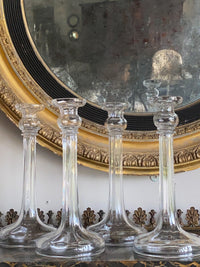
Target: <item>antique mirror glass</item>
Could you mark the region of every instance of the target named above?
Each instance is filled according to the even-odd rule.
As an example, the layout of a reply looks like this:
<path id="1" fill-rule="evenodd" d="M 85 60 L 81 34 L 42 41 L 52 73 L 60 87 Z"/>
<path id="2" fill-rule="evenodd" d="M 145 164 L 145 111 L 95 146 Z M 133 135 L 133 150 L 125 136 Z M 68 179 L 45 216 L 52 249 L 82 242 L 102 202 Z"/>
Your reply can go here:
<path id="1" fill-rule="evenodd" d="M 182 95 L 183 99 L 182 107 L 197 101 L 200 95 L 199 84 L 200 36 L 199 1 L 188 0 L 164 1 L 144 1 L 122 0 L 109 1 L 99 0 L 67 0 L 63 1 L 59 0 L 24 0 L 25 13 L 29 31 L 36 47 L 42 58 L 50 69 L 66 86 L 79 95 L 98 105 L 105 100 L 119 100 L 131 103 L 128 112 L 149 112 L 145 96 L 145 88 L 142 82 L 146 79 L 152 79 L 161 80 L 160 94 Z"/>
<path id="2" fill-rule="evenodd" d="M 85 165 L 103 170 L 107 169 L 108 164 L 107 133 L 103 125 L 108 114 L 101 109 L 101 103 L 108 101 L 121 101 L 129 103 L 129 107 L 126 111 L 128 126 L 124 136 L 124 165 L 125 173 L 146 174 L 152 174 L 158 172 L 158 148 L 157 135 L 152 119 L 153 108 L 148 104 L 146 95 L 147 89 L 144 85 L 144 80 L 150 80 L 159 81 L 159 95 L 178 95 L 183 97 L 183 102 L 177 109 L 180 121 L 175 138 L 175 170 L 180 171 L 195 168 L 199 166 L 199 143 L 200 73 L 199 69 L 200 61 L 200 0 L 150 0 L 146 1 L 138 0 L 31 0 L 1 0 L 2 21 L 1 46 L 10 65 L 25 88 L 16 92 L 17 96 L 22 98 L 30 94 L 35 100 L 44 103 L 46 108 L 44 127 L 45 131 L 41 138 L 47 147 L 57 153 L 60 149 L 60 138 L 55 123 L 57 112 L 49 106 L 49 99 L 57 97 L 84 97 L 87 101 L 86 106 L 80 110 L 80 114 L 83 119 L 82 129 L 79 137 L 79 161 Z"/>

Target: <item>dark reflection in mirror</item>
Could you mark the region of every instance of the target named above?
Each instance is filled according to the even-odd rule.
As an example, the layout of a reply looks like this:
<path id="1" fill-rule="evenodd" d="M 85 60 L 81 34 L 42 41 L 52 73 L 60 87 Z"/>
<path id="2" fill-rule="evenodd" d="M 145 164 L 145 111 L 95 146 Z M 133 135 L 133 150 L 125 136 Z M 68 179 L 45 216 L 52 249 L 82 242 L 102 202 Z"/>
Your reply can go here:
<path id="1" fill-rule="evenodd" d="M 147 79 L 153 79 L 162 81 L 158 92 L 162 94 L 179 95 L 183 97 L 183 106 L 194 102 L 200 98 L 200 70 L 200 0 L 194 0 L 149 0 L 145 1 L 139 0 L 117 0 L 113 1 L 87 0 L 24 0 L 25 13 L 32 38 L 41 56 L 54 74 L 68 87 L 79 95 L 97 104 L 106 100 L 109 101 L 114 100 L 131 102 L 130 112 L 144 112 L 151 111 L 147 103 L 145 87 L 142 82 Z"/>

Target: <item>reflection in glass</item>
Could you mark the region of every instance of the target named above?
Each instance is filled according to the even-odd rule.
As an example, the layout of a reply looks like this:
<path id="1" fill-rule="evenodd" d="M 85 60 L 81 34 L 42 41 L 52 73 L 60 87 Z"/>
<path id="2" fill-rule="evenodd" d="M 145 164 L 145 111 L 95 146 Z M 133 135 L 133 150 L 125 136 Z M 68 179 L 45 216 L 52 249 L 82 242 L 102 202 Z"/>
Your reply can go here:
<path id="1" fill-rule="evenodd" d="M 69 36 L 70 40 L 75 41 L 77 41 L 79 39 L 79 35 L 78 31 L 74 30 L 73 30 L 69 32 Z"/>
<path id="2" fill-rule="evenodd" d="M 113 1 L 93 0 L 68 0 L 64 1 L 58 0 L 24 0 L 25 12 L 31 36 L 40 54 L 51 70 L 70 89 L 83 97 L 98 104 L 102 102 L 103 97 L 105 102 L 112 101 L 111 93 L 119 89 L 116 101 L 130 102 L 131 112 L 147 112 L 143 97 L 145 89 L 143 83 L 143 79 L 162 79 L 164 84 L 161 88 L 161 95 L 181 95 L 183 99 L 182 106 L 191 103 L 200 98 L 199 88 L 200 84 L 200 50 L 200 21 L 199 16 L 200 4 L 199 0 L 156 0 L 142 1 L 132 0 L 128 1 L 120 0 Z M 79 19 L 75 29 L 78 34 L 72 34 L 72 38 L 68 37 L 73 29 L 74 20 L 71 24 L 67 23 L 69 17 Z M 107 90 L 107 96 L 102 95 L 102 89 Z"/>
<path id="3" fill-rule="evenodd" d="M 159 96 L 159 92 L 158 88 L 160 87 L 161 83 L 161 81 L 159 80 L 148 79 L 143 81 L 143 84 L 147 89 L 145 93 L 145 97 L 146 101 L 144 101 L 145 105 L 145 107 L 146 111 L 150 112 L 151 110 L 152 112 L 156 111 L 156 109 L 154 103 L 154 99 Z"/>
<path id="4" fill-rule="evenodd" d="M 79 17 L 77 15 L 73 14 L 74 15 L 70 15 L 67 20 L 67 21 L 70 27 L 76 27 L 79 22 Z"/>
<path id="5" fill-rule="evenodd" d="M 134 242 L 134 248 L 135 252 L 143 256 L 149 256 L 164 259 L 179 259 L 186 258 L 189 260 L 196 256 L 200 256 L 200 238 L 183 230 L 180 225 L 177 217 L 175 201 L 174 183 L 173 179 L 174 173 L 173 141 L 173 135 L 175 128 L 178 124 L 178 117 L 174 111 L 174 107 L 182 101 L 181 97 L 163 96 L 157 98 L 156 104 L 158 111 L 154 117 L 154 123 L 158 130 L 159 136 L 159 151 L 160 193 L 160 212 L 159 214 L 156 228 L 151 232 L 137 237 Z"/>
<path id="6" fill-rule="evenodd" d="M 159 80 L 162 81 L 162 86 L 160 89 L 160 94 L 165 95 L 169 95 L 171 89 L 173 88 L 174 91 L 177 90 L 177 95 L 181 85 L 182 83 L 182 85 L 181 89 L 184 85 L 183 82 L 183 63 L 182 58 L 180 54 L 173 50 L 164 49 L 159 51 L 154 54 L 152 61 L 152 74 L 151 78 L 155 80 Z"/>

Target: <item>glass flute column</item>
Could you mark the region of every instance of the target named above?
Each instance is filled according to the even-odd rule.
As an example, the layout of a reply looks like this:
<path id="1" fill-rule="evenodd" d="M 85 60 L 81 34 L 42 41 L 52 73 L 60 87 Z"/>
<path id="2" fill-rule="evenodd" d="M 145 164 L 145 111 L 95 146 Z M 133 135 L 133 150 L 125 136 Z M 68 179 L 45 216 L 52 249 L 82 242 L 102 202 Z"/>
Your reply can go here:
<path id="1" fill-rule="evenodd" d="M 160 183 L 160 211 L 156 228 L 152 232 L 136 237 L 134 244 L 134 249 L 137 254 L 154 257 L 162 259 L 173 259 L 192 258 L 200 255 L 200 238 L 187 232 L 182 229 L 178 221 L 177 216 L 175 201 L 174 183 L 173 179 L 174 173 L 173 140 L 173 136 L 174 130 L 178 123 L 178 117 L 174 111 L 174 107 L 182 101 L 182 97 L 164 96 L 155 98 L 155 103 L 158 110 L 154 117 L 154 123 L 158 130 L 159 136 L 159 161 Z"/>
<path id="2" fill-rule="evenodd" d="M 136 235 L 146 232 L 141 227 L 134 225 L 134 223 L 129 220 L 126 214 L 124 206 L 123 187 L 123 170 L 122 159 L 123 155 L 122 148 L 122 134 L 127 125 L 127 123 L 123 115 L 125 111 L 123 110 L 127 108 L 127 104 L 123 103 L 113 103 L 106 103 L 101 107 L 108 111 L 108 118 L 105 124 L 106 124 L 109 134 L 109 152 L 110 156 L 109 171 L 109 204 L 108 211 L 105 217 L 102 221 L 97 224 L 90 226 L 88 229 L 93 231 L 99 234 L 103 237 L 105 241 L 107 246 L 127 246 L 133 244 L 133 241 Z"/>
<path id="3" fill-rule="evenodd" d="M 35 201 L 35 178 L 36 174 L 35 170 L 36 156 L 36 138 L 38 131 L 40 128 L 40 123 L 37 117 L 37 113 L 43 109 L 43 105 L 31 104 L 20 104 L 15 107 L 22 113 L 22 117 L 19 123 L 19 128 L 21 129 L 23 137 L 23 152 L 24 166 L 23 189 L 23 193 L 21 209 L 19 216 L 16 222 L 10 225 L 3 227 L 0 231 L 0 246 L 5 247 L 22 247 L 27 248 L 36 246 L 36 239 L 40 237 L 44 234 L 51 231 L 56 229 L 41 222 L 37 213 Z"/>
<path id="4" fill-rule="evenodd" d="M 78 205 L 77 173 L 77 133 L 81 123 L 81 119 L 78 114 L 78 108 L 85 105 L 85 100 L 74 98 L 66 98 L 64 99 L 57 99 L 53 100 L 53 105 L 59 108 L 60 112 L 60 116 L 58 119 L 58 124 L 62 132 L 63 160 L 63 202 L 61 223 L 56 232 L 46 235 L 37 242 L 37 247 L 36 252 L 41 255 L 46 256 L 63 258 L 67 258 L 90 257 L 102 253 L 105 247 L 105 243 L 103 239 L 96 234 L 88 231 L 82 225 L 80 219 Z"/>

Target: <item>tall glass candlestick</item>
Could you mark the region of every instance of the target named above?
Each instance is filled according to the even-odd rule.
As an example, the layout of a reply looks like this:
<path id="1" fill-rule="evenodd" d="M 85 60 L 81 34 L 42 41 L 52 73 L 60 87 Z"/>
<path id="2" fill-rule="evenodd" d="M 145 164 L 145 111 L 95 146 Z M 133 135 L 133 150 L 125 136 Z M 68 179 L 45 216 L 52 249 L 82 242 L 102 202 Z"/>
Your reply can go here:
<path id="1" fill-rule="evenodd" d="M 156 228 L 151 232 L 137 237 L 134 242 L 134 248 L 135 252 L 141 255 L 155 257 L 165 259 L 173 259 L 190 258 L 200 255 L 200 238 L 184 231 L 181 227 L 178 220 L 177 215 L 175 202 L 174 183 L 173 179 L 174 173 L 173 141 L 173 136 L 174 130 L 178 123 L 178 117 L 174 111 L 174 107 L 182 101 L 181 97 L 164 96 L 162 97 L 155 98 L 155 103 L 159 111 L 154 115 L 154 123 L 158 130 L 159 136 L 159 159 L 160 181 L 160 211 Z"/>
<path id="2" fill-rule="evenodd" d="M 55 229 L 42 223 L 38 216 L 35 201 L 35 174 L 36 152 L 36 138 L 38 131 L 40 128 L 40 123 L 37 117 L 37 113 L 43 109 L 43 105 L 31 104 L 20 104 L 15 107 L 22 113 L 22 118 L 19 123 L 19 128 L 21 129 L 23 137 L 23 156 L 24 162 L 23 195 L 21 209 L 19 217 L 16 222 L 10 225 L 3 227 L 0 231 L 0 246 L 7 247 L 36 247 L 36 239 L 40 237 L 44 234 Z"/>
<path id="3" fill-rule="evenodd" d="M 127 107 L 127 104 L 123 103 L 113 103 L 105 103 L 102 108 L 108 111 L 108 118 L 106 122 L 106 126 L 108 130 L 109 134 L 109 152 L 110 156 L 109 173 L 109 205 L 107 214 L 103 220 L 97 224 L 90 226 L 88 229 L 93 231 L 99 234 L 105 239 L 106 245 L 115 246 L 125 246 L 133 244 L 133 241 L 136 235 L 143 233 L 145 231 L 140 227 L 133 224 L 127 217 L 124 206 L 123 189 L 123 167 L 122 162 L 123 158 L 122 147 L 122 134 L 127 125 L 127 123 L 124 117 L 124 111 Z"/>
<path id="4" fill-rule="evenodd" d="M 103 239 L 96 234 L 88 231 L 82 226 L 79 215 L 78 202 L 77 175 L 77 133 L 81 123 L 81 119 L 78 114 L 78 108 L 85 105 L 85 100 L 74 98 L 68 98 L 64 99 L 54 99 L 52 104 L 59 108 L 60 112 L 60 116 L 58 119 L 58 124 L 62 132 L 63 160 L 63 198 L 62 217 L 60 225 L 56 232 L 45 236 L 38 241 L 36 251 L 39 255 L 65 258 L 87 257 L 102 253 L 104 251 L 105 243 Z"/>

